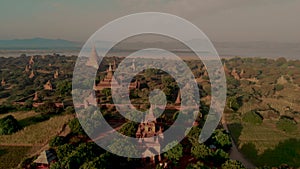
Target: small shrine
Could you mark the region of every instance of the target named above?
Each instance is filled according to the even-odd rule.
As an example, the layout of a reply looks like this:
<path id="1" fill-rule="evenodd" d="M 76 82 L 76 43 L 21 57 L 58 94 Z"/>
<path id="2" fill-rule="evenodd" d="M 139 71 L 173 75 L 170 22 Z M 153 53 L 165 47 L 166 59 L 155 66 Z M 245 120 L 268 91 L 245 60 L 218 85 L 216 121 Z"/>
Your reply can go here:
<path id="1" fill-rule="evenodd" d="M 53 90 L 52 84 L 51 83 L 49 79 L 46 84 L 44 86 L 44 90 Z"/>

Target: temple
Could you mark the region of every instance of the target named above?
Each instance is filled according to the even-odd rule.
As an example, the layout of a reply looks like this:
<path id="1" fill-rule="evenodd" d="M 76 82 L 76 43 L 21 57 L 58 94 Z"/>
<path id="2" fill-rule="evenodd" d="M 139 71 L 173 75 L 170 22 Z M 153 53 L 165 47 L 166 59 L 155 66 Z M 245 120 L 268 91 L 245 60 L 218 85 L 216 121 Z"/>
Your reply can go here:
<path id="1" fill-rule="evenodd" d="M 29 65 L 33 65 L 34 63 L 34 57 L 32 55 L 29 61 Z"/>
<path id="2" fill-rule="evenodd" d="M 223 65 L 224 71 L 227 75 L 228 74 L 230 73 L 229 69 L 227 67 L 225 61 Z"/>
<path id="3" fill-rule="evenodd" d="M 44 86 L 44 90 L 52 90 L 53 88 L 52 89 L 52 85 L 49 79 L 46 84 Z"/>
<path id="4" fill-rule="evenodd" d="M 89 96 L 84 100 L 84 108 L 88 108 L 90 106 L 97 106 L 97 100 L 95 96 L 94 92 L 91 92 Z"/>
<path id="5" fill-rule="evenodd" d="M 150 157 L 151 157 L 151 161 L 154 163 L 161 161 L 161 157 L 160 155 L 156 156 L 155 155 L 160 153 L 161 149 L 161 145 L 160 142 L 163 141 L 164 135 L 163 137 L 163 132 L 162 125 L 159 125 L 156 120 L 153 113 L 153 105 L 151 105 L 149 112 L 146 116 L 143 123 L 139 124 L 138 129 L 136 133 L 136 138 L 140 138 L 139 139 L 140 148 L 144 150 L 142 154 L 143 158 Z"/>
<path id="6" fill-rule="evenodd" d="M 27 64 L 24 71 L 26 72 L 29 72 L 30 70 L 28 65 Z"/>
<path id="7" fill-rule="evenodd" d="M 57 69 L 54 74 L 54 79 L 57 79 L 59 77 L 59 73 Z"/>
<path id="8" fill-rule="evenodd" d="M 37 101 L 39 99 L 38 94 L 38 92 L 35 92 L 34 96 L 33 101 Z"/>
<path id="9" fill-rule="evenodd" d="M 99 57 L 96 50 L 95 46 L 93 46 L 90 56 L 88 59 L 87 63 L 86 61 L 86 66 L 88 66 L 98 69 L 99 67 L 99 63 L 98 65 L 99 59 Z"/>
<path id="10" fill-rule="evenodd" d="M 30 79 L 32 79 L 35 75 L 33 70 L 32 70 L 30 75 L 29 76 Z"/>
<path id="11" fill-rule="evenodd" d="M 1 85 L 3 88 L 6 84 L 6 83 L 4 79 L 2 77 Z"/>
<path id="12" fill-rule="evenodd" d="M 231 75 L 237 80 L 240 80 L 241 78 L 236 69 L 235 68 L 231 71 Z"/>
<path id="13" fill-rule="evenodd" d="M 116 71 L 116 64 L 114 61 L 114 64 L 113 69 L 111 64 L 109 64 L 109 68 L 106 71 L 107 73 L 104 79 L 103 79 L 96 85 L 94 85 L 94 90 L 96 91 L 100 91 L 107 88 L 118 88 L 119 86 L 118 81 L 114 79 L 113 75 L 114 71 L 115 69 Z M 131 90 L 135 89 L 139 87 L 139 82 L 137 81 L 130 83 L 129 88 L 129 90 Z"/>
<path id="14" fill-rule="evenodd" d="M 175 104 L 181 104 L 181 95 L 180 91 L 178 91 L 177 100 L 176 98 Z"/>

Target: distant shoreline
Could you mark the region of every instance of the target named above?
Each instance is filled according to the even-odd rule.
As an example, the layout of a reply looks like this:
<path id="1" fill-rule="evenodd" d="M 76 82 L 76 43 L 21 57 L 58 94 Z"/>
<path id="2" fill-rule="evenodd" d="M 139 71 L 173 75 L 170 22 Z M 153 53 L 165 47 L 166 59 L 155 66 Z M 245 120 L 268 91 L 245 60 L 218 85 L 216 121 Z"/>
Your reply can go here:
<path id="1" fill-rule="evenodd" d="M 78 49 L 0 49 L 0 57 L 7 57 L 5 58 L 12 57 L 18 57 L 24 54 L 28 56 L 35 55 L 51 55 L 56 54 L 68 56 L 78 56 L 80 52 L 80 51 L 79 47 Z M 299 60 L 300 58 L 296 56 L 284 56 L 264 55 L 266 56 L 258 55 L 251 55 L 231 54 L 221 54 L 223 53 L 219 54 L 220 58 L 228 59 L 236 57 L 247 58 L 261 58 L 276 59 L 282 57 L 286 58 L 288 60 Z M 107 56 L 127 56 L 133 52 L 135 50 L 125 50 L 123 51 L 110 52 Z M 186 58 L 192 59 L 196 55 L 194 54 L 189 52 L 181 51 L 170 51 L 181 57 Z"/>

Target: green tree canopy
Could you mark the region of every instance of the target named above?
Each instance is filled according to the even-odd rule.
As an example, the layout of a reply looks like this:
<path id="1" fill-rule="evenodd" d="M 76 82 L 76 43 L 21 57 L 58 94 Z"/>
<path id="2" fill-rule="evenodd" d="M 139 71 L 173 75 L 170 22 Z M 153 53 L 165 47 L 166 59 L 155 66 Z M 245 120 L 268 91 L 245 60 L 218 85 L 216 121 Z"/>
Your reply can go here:
<path id="1" fill-rule="evenodd" d="M 0 135 L 5 135 L 14 133 L 21 129 L 21 127 L 18 122 L 12 115 L 9 115 L 1 119 L 0 120 Z"/>
<path id="2" fill-rule="evenodd" d="M 121 133 L 124 135 L 132 137 L 135 137 L 136 135 L 136 134 L 138 123 L 134 122 L 130 121 L 132 122 L 129 122 L 125 123 L 119 131 Z"/>
<path id="3" fill-rule="evenodd" d="M 191 149 L 191 151 L 192 155 L 198 159 L 206 160 L 209 156 L 213 155 L 212 154 L 211 150 L 204 144 L 198 144 L 194 145 Z"/>
<path id="4" fill-rule="evenodd" d="M 183 156 L 183 148 L 181 144 L 176 141 L 174 141 L 170 143 L 163 149 L 169 149 L 168 151 L 164 153 L 164 157 L 165 157 L 171 161 L 172 161 L 176 164 L 179 159 Z M 174 148 L 171 148 L 172 147 Z"/>
<path id="5" fill-rule="evenodd" d="M 242 164 L 241 162 L 234 160 L 228 159 L 230 160 L 228 160 L 220 167 L 223 169 L 246 169 Z"/>

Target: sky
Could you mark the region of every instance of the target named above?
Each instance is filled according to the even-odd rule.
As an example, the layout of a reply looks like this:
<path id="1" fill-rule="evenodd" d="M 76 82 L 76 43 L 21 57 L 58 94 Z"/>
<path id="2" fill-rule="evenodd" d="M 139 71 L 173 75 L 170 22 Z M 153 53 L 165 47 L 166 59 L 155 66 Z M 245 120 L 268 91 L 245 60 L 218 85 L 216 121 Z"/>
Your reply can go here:
<path id="1" fill-rule="evenodd" d="M 84 42 L 96 31 L 107 23 L 122 16 L 139 12 L 161 12 L 170 13 L 185 18 L 197 26 L 213 41 L 226 42 L 241 42 L 256 41 L 279 42 L 300 42 L 300 0 L 85 0 L 87 1 L 78 0 L 0 0 L 0 39 L 18 39 L 40 37 L 58 39 L 65 39 L 75 41 Z"/>

